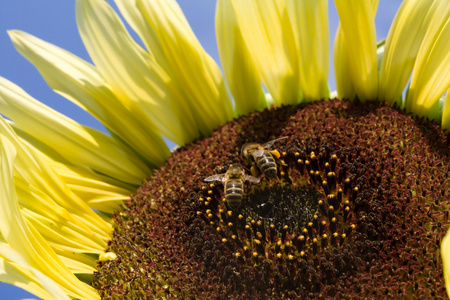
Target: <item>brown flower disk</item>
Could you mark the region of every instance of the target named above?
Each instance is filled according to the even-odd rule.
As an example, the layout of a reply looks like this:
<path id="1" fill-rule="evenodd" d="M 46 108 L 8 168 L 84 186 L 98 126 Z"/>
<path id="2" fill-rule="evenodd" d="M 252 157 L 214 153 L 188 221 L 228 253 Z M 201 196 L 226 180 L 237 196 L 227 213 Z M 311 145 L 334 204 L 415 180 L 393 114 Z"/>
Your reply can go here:
<path id="1" fill-rule="evenodd" d="M 174 152 L 171 158 L 152 175 L 126 204 L 123 211 L 114 215 L 115 231 L 109 249 L 117 254 L 117 260 L 101 263 L 92 283 L 104 299 L 142 298 L 183 299 L 287 299 L 328 298 L 347 299 L 370 298 L 416 298 L 433 299 L 446 297 L 439 246 L 449 224 L 450 189 L 449 170 L 449 136 L 439 130 L 436 124 L 414 118 L 380 103 L 353 103 L 336 99 L 299 106 L 266 110 L 236 119 L 216 130 L 211 137 L 201 139 Z M 277 178 L 268 178 L 260 173 L 260 184 L 246 184 L 244 196 L 239 210 L 227 209 L 222 182 L 206 183 L 203 179 L 214 174 L 225 172 L 230 164 L 238 163 L 250 174 L 250 165 L 240 157 L 241 146 L 248 142 L 262 143 L 285 136 L 283 140 L 276 141 L 272 148 L 280 152 Z"/>

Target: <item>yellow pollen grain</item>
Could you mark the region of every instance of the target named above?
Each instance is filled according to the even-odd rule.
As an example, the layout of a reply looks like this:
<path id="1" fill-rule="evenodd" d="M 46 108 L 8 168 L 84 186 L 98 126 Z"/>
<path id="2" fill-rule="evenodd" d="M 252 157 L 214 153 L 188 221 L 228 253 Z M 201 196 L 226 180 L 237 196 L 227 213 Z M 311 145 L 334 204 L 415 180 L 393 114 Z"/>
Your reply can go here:
<path id="1" fill-rule="evenodd" d="M 279 159 L 281 155 L 280 155 L 279 151 L 275 149 L 275 150 L 270 151 L 271 154 L 278 159 L 278 157 Z"/>

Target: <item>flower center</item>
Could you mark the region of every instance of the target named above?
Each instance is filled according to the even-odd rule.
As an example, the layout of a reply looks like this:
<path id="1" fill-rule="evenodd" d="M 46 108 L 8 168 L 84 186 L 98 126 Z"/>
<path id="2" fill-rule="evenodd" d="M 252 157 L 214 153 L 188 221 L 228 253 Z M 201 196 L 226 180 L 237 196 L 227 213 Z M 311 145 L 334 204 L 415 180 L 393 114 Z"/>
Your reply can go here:
<path id="1" fill-rule="evenodd" d="M 230 298 L 292 298 L 349 297 L 388 298 L 417 296 L 430 298 L 446 294 L 438 245 L 449 225 L 448 210 L 450 199 L 448 175 L 449 167 L 449 140 L 434 124 L 412 119 L 397 111 L 378 103 L 354 104 L 339 99 L 296 107 L 286 107 L 245 116 L 222 126 L 211 136 L 177 150 L 164 166 L 160 167 L 127 204 L 123 212 L 115 215 L 116 231 L 109 248 L 119 256 L 117 260 L 102 263 L 93 284 L 104 297 L 129 295 L 134 296 L 172 298 L 208 298 L 226 295 Z M 266 176 L 257 160 L 244 159 L 241 155 L 241 147 L 248 143 L 264 143 L 280 137 L 287 137 L 274 143 L 270 150 L 279 150 L 280 156 L 272 155 L 276 165 L 276 176 Z M 231 164 L 242 167 L 246 176 L 252 175 L 262 181 L 249 180 L 232 184 L 234 194 L 242 186 L 242 199 L 233 195 L 241 203 L 228 205 L 228 181 L 221 179 Z M 211 175 L 215 181 L 204 182 Z"/>

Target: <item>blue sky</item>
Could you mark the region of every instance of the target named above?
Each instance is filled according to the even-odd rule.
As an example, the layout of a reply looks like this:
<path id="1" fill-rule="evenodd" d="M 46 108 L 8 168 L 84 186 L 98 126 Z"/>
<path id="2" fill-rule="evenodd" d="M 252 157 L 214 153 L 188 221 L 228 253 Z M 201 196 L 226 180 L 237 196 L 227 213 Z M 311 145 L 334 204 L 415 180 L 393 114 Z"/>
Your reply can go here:
<path id="1" fill-rule="evenodd" d="M 75 1 L 41 0 L 37 1 L 27 0 L 15 0 L 13 1 L 1 1 L 0 8 L 0 75 L 22 87 L 30 95 L 60 112 L 83 124 L 102 130 L 103 126 L 87 113 L 55 93 L 48 87 L 38 72 L 29 62 L 16 52 L 8 37 L 7 30 L 16 29 L 27 32 L 67 50 L 86 60 L 90 61 L 77 30 L 75 19 Z M 188 20 L 201 43 L 208 53 L 219 63 L 219 58 L 215 38 L 214 25 L 215 1 L 207 0 L 178 0 Z M 386 37 L 393 18 L 401 2 L 400 0 L 380 0 L 376 19 L 378 40 Z M 27 298 L 37 299 L 30 294 L 7 284 L 0 283 L 0 299 L 9 299 L 13 300 Z M 330 45 L 333 45 L 334 35 L 338 24 L 338 20 L 333 1 L 329 1 L 329 7 Z M 329 84 L 331 91 L 335 89 L 333 70 L 330 70 Z"/>

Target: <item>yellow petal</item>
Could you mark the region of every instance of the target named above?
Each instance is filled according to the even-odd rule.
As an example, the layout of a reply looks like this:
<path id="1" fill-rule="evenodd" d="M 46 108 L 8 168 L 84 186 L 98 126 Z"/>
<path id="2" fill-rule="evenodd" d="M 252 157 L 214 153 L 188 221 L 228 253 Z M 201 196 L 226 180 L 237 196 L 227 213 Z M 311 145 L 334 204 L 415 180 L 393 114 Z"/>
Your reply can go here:
<path id="1" fill-rule="evenodd" d="M 404 1 L 400 7 L 391 26 L 385 45 L 385 49 L 380 70 L 379 95 L 380 100 L 386 101 L 392 105 L 402 96 L 402 92 L 407 83 L 414 65 L 418 51 L 433 15 L 433 10 L 437 9 L 436 1 L 413 0 L 409 1 Z"/>
<path id="2" fill-rule="evenodd" d="M 15 48 L 37 68 L 51 88 L 74 103 L 87 111 L 95 117 L 110 131 L 118 136 L 148 161 L 155 166 L 161 165 L 170 154 L 169 150 L 156 127 L 149 118 L 144 119 L 138 118 L 128 109 L 126 104 L 116 97 L 105 80 L 91 64 L 62 49 L 21 31 L 8 31 Z"/>
<path id="3" fill-rule="evenodd" d="M 447 90 L 447 94 L 445 99 L 443 107 L 442 124 L 442 129 L 448 129 L 446 130 L 450 131 L 450 90 Z"/>
<path id="4" fill-rule="evenodd" d="M 157 127 L 161 134 L 177 144 L 183 145 L 200 136 L 198 122 L 184 99 L 182 92 L 176 88 L 178 83 L 146 52 L 136 43 L 128 33 L 121 21 L 114 11 L 104 0 L 78 0 L 76 7 L 77 22 L 82 39 L 92 59 L 102 76 L 106 79 L 115 95 L 127 104 L 129 109 L 139 118 L 145 119 L 149 118 Z M 189 75 L 194 76 L 191 69 Z"/>
<path id="5" fill-rule="evenodd" d="M 139 35 L 148 49 L 150 57 L 161 66 L 174 82 L 171 88 L 177 90 L 180 96 L 177 105 L 185 105 L 185 109 L 192 114 L 200 132 L 204 135 L 208 135 L 219 125 L 228 121 L 233 117 L 233 113 L 222 75 L 216 63 L 203 49 L 195 36 L 176 1 L 170 0 L 143 1 L 139 0 L 116 0 L 115 2 L 125 18 Z"/>
<path id="6" fill-rule="evenodd" d="M 230 89 L 233 95 L 236 108 L 237 115 L 245 115 L 262 108 L 266 106 L 266 103 L 260 77 L 253 62 L 252 58 L 243 38 L 240 28 L 239 28 L 233 6 L 229 0 L 220 0 L 217 2 L 216 15 L 216 33 L 220 57 L 226 78 Z"/>
<path id="7" fill-rule="evenodd" d="M 18 157 L 15 161 L 15 182 L 19 188 L 18 191 L 26 190 L 32 197 L 25 196 L 22 201 L 28 204 L 28 208 L 32 210 L 33 205 L 40 203 L 39 205 L 47 208 L 52 214 L 47 215 L 57 220 L 61 220 L 63 216 L 67 221 L 71 221 L 78 226 L 86 226 L 85 231 L 92 235 L 96 235 L 100 238 L 109 239 L 112 230 L 111 225 L 90 209 L 90 207 L 80 199 L 74 195 L 61 179 L 49 165 L 38 155 L 24 145 L 20 141 L 14 132 L 2 118 L 0 118 L 0 132 L 4 137 L 8 143 L 13 145 Z M 38 207 L 33 211 L 41 213 Z M 60 217 L 54 216 L 61 213 Z M 48 213 L 45 210 L 42 214 Z M 74 220 L 69 219 L 74 217 Z"/>
<path id="8" fill-rule="evenodd" d="M 344 35 L 342 29 L 341 25 L 339 25 L 336 34 L 334 46 L 334 66 L 336 85 L 337 89 L 338 97 L 342 99 L 347 99 L 351 100 L 355 99 L 356 95 L 355 89 L 352 81 L 349 77 L 350 71 L 349 58 L 347 54 L 346 44 Z"/>
<path id="9" fill-rule="evenodd" d="M 35 155 L 40 154 L 47 164 L 57 173 L 72 192 L 86 203 L 89 207 L 102 212 L 111 213 L 118 211 L 123 200 L 128 199 L 130 194 L 134 193 L 136 189 L 134 186 L 127 185 L 114 179 L 94 172 L 88 168 L 77 166 L 73 166 L 52 149 L 41 143 L 16 127 L 14 123 L 9 124 L 15 131 L 20 138 L 22 143 L 26 144 L 29 149 L 30 147 Z M 40 208 L 46 213 L 50 208 L 45 209 L 41 207 L 45 202 L 39 202 L 37 212 Z M 51 207 L 55 207 L 52 203 Z"/>
<path id="10" fill-rule="evenodd" d="M 303 1 L 293 0 L 288 0 L 286 9 L 291 22 L 299 54 L 299 60 L 300 85 L 305 101 L 315 101 L 329 97 L 328 84 L 327 85 L 329 64 L 329 43 L 328 20 L 328 0 L 307 0 Z"/>
<path id="11" fill-rule="evenodd" d="M 0 109 L 2 113 L 12 119 L 23 130 L 41 142 L 51 146 L 61 155 L 74 163 L 82 164 L 94 170 L 122 181 L 137 185 L 150 173 L 150 169 L 131 151 L 112 138 L 91 128 L 83 126 L 55 111 L 34 99 L 16 85 L 0 77 Z"/>
<path id="12" fill-rule="evenodd" d="M 52 248 L 66 251 L 74 253 L 93 253 L 98 254 L 102 253 L 107 246 L 106 241 L 97 238 L 89 232 L 83 232 L 81 228 L 85 226 L 79 226 L 75 223 L 65 221 L 67 222 L 56 223 L 51 219 L 34 212 L 22 209 L 22 214 L 27 220 L 41 235 Z M 79 221 L 75 219 L 74 221 Z"/>
<path id="13" fill-rule="evenodd" d="M 418 116 L 425 116 L 429 110 L 450 87 L 450 1 L 436 1 L 437 7 L 434 14 L 419 50 L 414 67 L 407 95 L 406 104 L 407 110 L 411 111 Z"/>
<path id="14" fill-rule="evenodd" d="M 448 230 L 447 233 L 441 242 L 441 255 L 443 263 L 443 270 L 445 282 L 446 289 L 448 297 L 450 297 L 450 233 Z"/>
<path id="15" fill-rule="evenodd" d="M 372 100 L 377 98 L 378 90 L 377 49 L 376 45 L 375 24 L 374 20 L 378 1 L 357 1 L 335 0 L 336 7 L 340 18 L 340 24 L 344 36 L 345 46 L 348 62 L 348 66 L 349 74 L 339 74 L 339 76 L 346 76 L 347 80 L 351 80 L 356 94 L 361 101 Z M 340 57 L 334 57 L 335 61 L 340 59 Z"/>
<path id="16" fill-rule="evenodd" d="M 44 274 L 59 285 L 63 289 L 65 294 L 84 299 L 99 299 L 98 295 L 94 289 L 78 280 L 59 259 L 50 247 L 36 230 L 26 222 L 20 211 L 18 204 L 14 187 L 13 174 L 14 173 L 13 166 L 17 158 L 17 152 L 15 146 L 7 135 L 8 131 L 2 130 L 0 134 L 0 140 L 2 144 L 0 161 L 1 165 L 1 170 L 0 180 L 2 188 L 0 191 L 0 230 L 5 240 L 9 246 L 19 252 L 26 264 Z M 7 124 L 1 118 L 0 120 L 3 127 Z"/>
<path id="17" fill-rule="evenodd" d="M 107 178 L 98 174 L 88 170 L 66 165 L 56 162 L 49 162 L 49 163 L 61 177 L 74 194 L 84 201 L 92 208 L 96 210 L 108 213 L 112 213 L 119 210 L 124 200 L 129 199 L 130 195 L 136 191 L 132 190 L 128 190 L 107 182 Z"/>
<path id="18" fill-rule="evenodd" d="M 27 263 L 21 255 L 16 251 L 8 247 L 8 246 L 0 242 L 0 256 L 5 259 L 0 259 L 0 277 L 2 282 L 8 282 L 24 289 L 42 298 L 49 299 L 55 299 L 68 300 L 70 299 L 58 285 L 58 284 Z"/>
<path id="19" fill-rule="evenodd" d="M 97 263 L 94 255 L 88 255 L 81 253 L 74 253 L 71 251 L 67 251 L 59 249 L 54 249 L 55 253 L 56 253 L 63 263 L 72 273 L 77 274 L 93 274 L 93 272 L 97 271 Z"/>
<path id="20" fill-rule="evenodd" d="M 254 59 L 255 65 L 262 79 L 264 84 L 278 106 L 285 104 L 295 104 L 299 102 L 299 83 L 298 54 L 293 31 L 288 14 L 286 5 L 286 1 L 260 0 L 261 1 L 238 0 L 233 0 L 232 2 L 243 38 L 251 55 Z"/>

